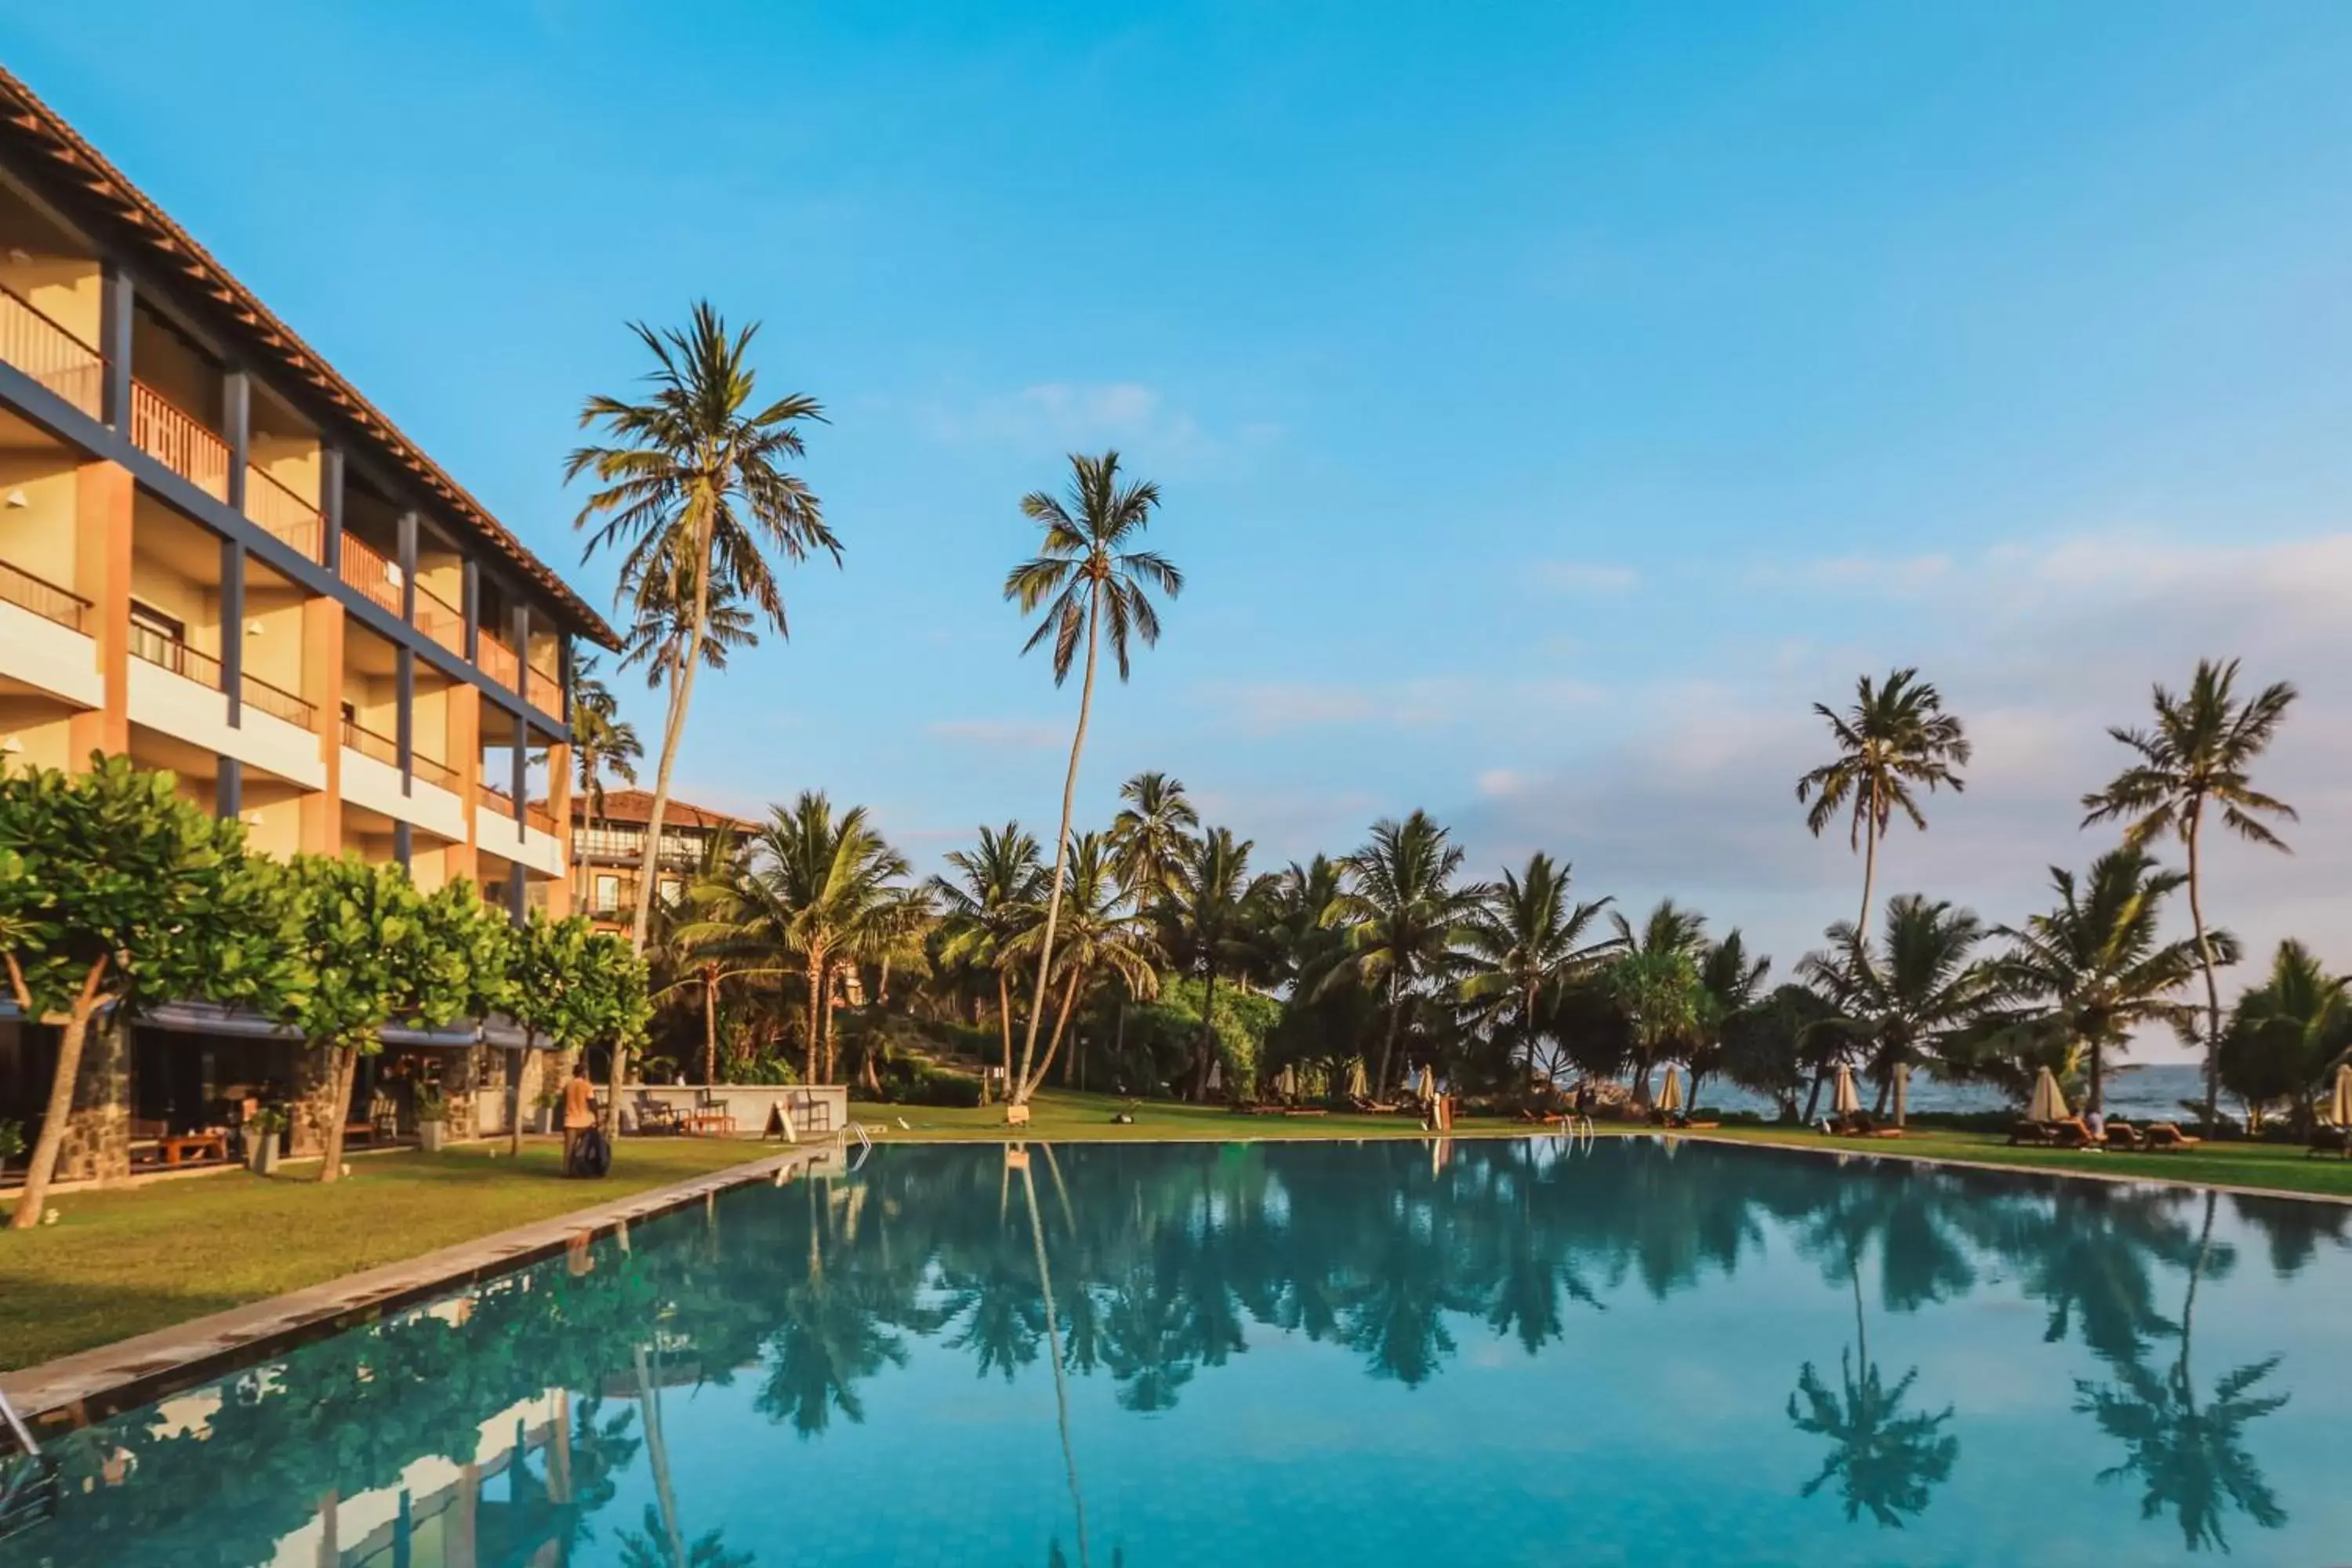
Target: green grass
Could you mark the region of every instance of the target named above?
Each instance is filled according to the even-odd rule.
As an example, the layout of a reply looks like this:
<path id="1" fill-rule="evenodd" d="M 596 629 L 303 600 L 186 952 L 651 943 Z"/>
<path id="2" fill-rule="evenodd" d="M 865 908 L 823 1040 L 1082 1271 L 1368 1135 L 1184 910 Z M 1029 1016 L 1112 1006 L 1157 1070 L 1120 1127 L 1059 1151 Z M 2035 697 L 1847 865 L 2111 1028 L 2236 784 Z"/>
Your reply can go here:
<path id="1" fill-rule="evenodd" d="M 1898 1139 L 1838 1138 L 1786 1127 L 1727 1128 L 1708 1135 L 1737 1141 L 1786 1143 L 1850 1153 L 1870 1153 L 1967 1161 L 2032 1170 L 2247 1187 L 2302 1195 L 2352 1197 L 2352 1162 L 2332 1157 L 2309 1158 L 2302 1147 L 2254 1142 L 2207 1143 L 2193 1151 L 2172 1153 L 2076 1151 L 2009 1146 L 2000 1135 L 1915 1129 Z"/>
<path id="2" fill-rule="evenodd" d="M 748 1141 L 679 1138 L 623 1141 L 611 1175 L 594 1184 L 563 1180 L 555 1140 L 527 1140 L 520 1162 L 474 1144 L 431 1155 L 412 1152 L 352 1160 L 350 1179 L 321 1187 L 303 1169 L 268 1180 L 236 1172 L 138 1187 L 58 1194 L 58 1223 L 26 1232 L 0 1232 L 0 1370 L 12 1370 L 755 1159 L 761 1150 Z"/>
<path id="3" fill-rule="evenodd" d="M 1224 1141 L 1287 1138 L 1349 1140 L 1424 1136 L 1418 1117 L 1408 1115 L 1261 1116 L 1238 1114 L 1225 1108 L 1160 1101 L 1133 1102 L 1110 1095 L 1048 1089 L 1032 1103 L 1033 1120 L 1025 1136 L 1059 1141 Z M 851 1116 L 867 1125 L 879 1142 L 947 1142 L 1024 1135 L 1006 1127 L 1003 1106 L 970 1109 L 857 1103 L 852 1104 Z M 1461 1135 L 1497 1135 L 1529 1131 L 1525 1123 L 1482 1118 L 1465 1120 L 1454 1129 Z M 1133 1124 L 1114 1124 L 1112 1115 L 1126 1107 L 1137 1117 Z"/>

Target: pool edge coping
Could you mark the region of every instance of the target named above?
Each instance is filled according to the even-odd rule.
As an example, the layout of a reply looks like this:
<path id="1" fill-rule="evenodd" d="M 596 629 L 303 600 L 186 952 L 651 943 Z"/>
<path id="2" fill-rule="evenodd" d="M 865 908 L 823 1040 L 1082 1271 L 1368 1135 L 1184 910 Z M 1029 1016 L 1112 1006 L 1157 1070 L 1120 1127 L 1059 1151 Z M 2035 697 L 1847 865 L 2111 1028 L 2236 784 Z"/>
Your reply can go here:
<path id="1" fill-rule="evenodd" d="M 44 1441 L 211 1382 L 292 1349 L 380 1320 L 383 1316 L 544 1260 L 582 1244 L 610 1236 L 627 1224 L 660 1216 L 719 1193 L 832 1159 L 843 1145 L 838 1139 L 808 1144 L 369 1268 L 0 1374 L 0 1390 Z"/>

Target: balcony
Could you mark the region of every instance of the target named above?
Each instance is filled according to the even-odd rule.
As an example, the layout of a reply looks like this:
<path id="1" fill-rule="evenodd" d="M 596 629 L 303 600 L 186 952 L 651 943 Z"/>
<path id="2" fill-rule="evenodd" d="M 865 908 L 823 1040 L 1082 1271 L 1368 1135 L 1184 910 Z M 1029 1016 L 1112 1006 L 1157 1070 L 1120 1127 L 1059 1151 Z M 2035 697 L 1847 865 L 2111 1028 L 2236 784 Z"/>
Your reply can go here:
<path id="1" fill-rule="evenodd" d="M 146 384 L 134 379 L 131 384 L 131 437 L 134 445 L 214 499 L 226 502 L 229 494 L 230 448 L 221 437 Z"/>
<path id="2" fill-rule="evenodd" d="M 248 466 L 247 472 L 246 511 L 249 519 L 314 563 L 322 561 L 324 520 L 319 510 L 260 468 Z"/>
<path id="3" fill-rule="evenodd" d="M 396 742 L 362 726 L 349 716 L 342 721 L 341 742 L 344 747 L 390 768 L 398 769 L 399 751 Z"/>
<path id="4" fill-rule="evenodd" d="M 412 775 L 415 780 L 454 794 L 458 790 L 458 780 L 455 770 L 412 749 L 411 757 Z"/>
<path id="5" fill-rule="evenodd" d="M 520 690 L 520 664 L 513 649 L 485 628 L 479 633 L 478 663 L 482 672 L 501 686 L 510 690 Z"/>
<path id="6" fill-rule="evenodd" d="M 572 836 L 572 855 L 579 860 L 625 864 L 641 864 L 645 847 L 645 832 L 600 828 L 576 830 Z M 690 869 L 699 867 L 705 857 L 705 840 L 664 830 L 657 863 L 665 867 Z"/>
<path id="7" fill-rule="evenodd" d="M 87 635 L 90 604 L 79 596 L 5 562 L 0 562 L 0 602 L 9 603 L 67 629 Z"/>
<path id="8" fill-rule="evenodd" d="M 530 704 L 548 713 L 562 715 L 562 690 L 560 680 L 556 675 L 533 665 L 527 669 L 527 688 L 524 694 Z"/>
<path id="9" fill-rule="evenodd" d="M 341 538 L 340 571 L 343 582 L 396 618 L 402 616 L 404 609 L 399 570 L 382 554 L 353 534 L 346 533 Z"/>
<path id="10" fill-rule="evenodd" d="M 240 698 L 244 708 L 263 713 L 305 731 L 314 731 L 316 727 L 316 708 L 310 701 L 248 673 L 243 673 L 240 681 Z"/>
<path id="11" fill-rule="evenodd" d="M 416 588 L 415 616 L 416 627 L 450 652 L 462 657 L 465 651 L 465 624 L 463 615 L 419 582 Z"/>
<path id="12" fill-rule="evenodd" d="M 130 653 L 133 657 L 215 692 L 225 690 L 222 665 L 218 659 L 158 630 L 134 622 L 130 628 Z"/>
<path id="13" fill-rule="evenodd" d="M 94 420 L 102 416 L 103 358 L 95 350 L 12 290 L 0 286 L 0 360 L 16 368 Z"/>

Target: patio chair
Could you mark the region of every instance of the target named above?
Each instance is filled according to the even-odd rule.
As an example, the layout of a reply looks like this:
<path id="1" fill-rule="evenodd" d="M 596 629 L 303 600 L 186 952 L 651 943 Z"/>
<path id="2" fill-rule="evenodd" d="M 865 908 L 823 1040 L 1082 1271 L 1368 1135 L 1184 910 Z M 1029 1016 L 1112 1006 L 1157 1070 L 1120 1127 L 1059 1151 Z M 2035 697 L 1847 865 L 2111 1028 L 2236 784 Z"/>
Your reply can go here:
<path id="1" fill-rule="evenodd" d="M 2185 1152 L 2199 1147 L 2203 1141 L 2200 1137 L 2185 1133 L 2173 1122 L 2150 1123 L 2144 1131 L 2145 1148 L 2149 1152 Z"/>
<path id="2" fill-rule="evenodd" d="M 639 1133 L 667 1132 L 677 1133 L 684 1131 L 683 1121 L 677 1108 L 665 1100 L 656 1099 L 647 1090 L 640 1089 L 635 1096 L 634 1109 L 636 1126 Z"/>
<path id="3" fill-rule="evenodd" d="M 2127 1122 L 2120 1121 L 2109 1121 L 2104 1129 L 2104 1141 L 2108 1149 L 2133 1152 L 2144 1150 L 2147 1145 L 2146 1138 L 2139 1129 Z"/>

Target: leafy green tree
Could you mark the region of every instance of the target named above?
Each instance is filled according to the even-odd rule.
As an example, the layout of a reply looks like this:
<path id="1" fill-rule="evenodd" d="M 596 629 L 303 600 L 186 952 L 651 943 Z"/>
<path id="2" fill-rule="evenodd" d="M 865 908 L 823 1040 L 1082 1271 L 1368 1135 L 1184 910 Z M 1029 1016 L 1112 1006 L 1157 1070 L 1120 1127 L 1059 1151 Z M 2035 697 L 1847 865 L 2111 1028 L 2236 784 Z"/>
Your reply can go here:
<path id="1" fill-rule="evenodd" d="M 1721 1070 L 1727 1047 L 1726 1034 L 1730 1023 L 1757 1004 L 1760 989 L 1772 966 L 1769 956 L 1750 956 L 1742 931 L 1735 927 L 1720 940 L 1706 944 L 1697 961 L 1698 979 L 1706 999 L 1699 1025 L 1682 1055 L 1690 1075 L 1690 1104 L 1695 1110 L 1703 1079 Z"/>
<path id="2" fill-rule="evenodd" d="M 1086 656 L 1078 717 L 1066 770 L 1056 846 L 1037 955 L 1036 978 L 1018 1071 L 1009 1079 L 1012 1105 L 1024 1104 L 1031 1091 L 1038 1029 L 1045 1006 L 1065 878 L 1076 779 L 1089 717 L 1100 645 L 1107 631 L 1122 683 L 1129 675 L 1129 635 L 1150 647 L 1157 643 L 1160 623 L 1150 595 L 1155 589 L 1172 600 L 1182 591 L 1181 571 L 1159 552 L 1133 548 L 1148 527 L 1160 497 L 1154 482 L 1120 483 L 1117 451 L 1096 458 L 1074 455 L 1067 504 L 1045 491 L 1033 491 L 1021 501 L 1023 512 L 1044 530 L 1039 553 L 1009 572 L 1003 593 L 1026 616 L 1045 605 L 1045 613 L 1023 649 L 1024 655 L 1050 637 L 1055 684 L 1064 684 L 1084 638 Z"/>
<path id="3" fill-rule="evenodd" d="M 1633 1054 L 1634 1102 L 1646 1108 L 1651 1102 L 1651 1077 L 1658 1059 L 1687 1046 L 1707 1021 L 1708 995 L 1700 977 L 1699 956 L 1705 951 L 1704 917 L 1662 900 L 1638 930 L 1620 913 L 1611 911 L 1620 948 L 1599 976 L 1599 984 L 1627 1020 Z"/>
<path id="4" fill-rule="evenodd" d="M 1465 853 L 1427 813 L 1416 810 L 1402 822 L 1385 818 L 1373 826 L 1370 840 L 1346 859 L 1343 888 L 1330 915 L 1347 932 L 1352 951 L 1348 973 L 1369 989 L 1386 988 L 1389 1019 L 1373 1085 L 1376 1093 L 1387 1091 L 1405 1020 L 1408 993 L 1422 978 L 1451 971 L 1478 914 L 1485 889 L 1455 882 Z"/>
<path id="5" fill-rule="evenodd" d="M 908 860 L 883 839 L 861 805 L 836 814 L 824 794 L 807 790 L 791 808 L 778 807 L 753 838 L 745 871 L 732 881 L 697 890 L 698 918 L 678 934 L 689 950 L 719 955 L 733 978 L 771 980 L 797 972 L 806 984 L 805 1076 L 810 1083 L 832 1082 L 836 1063 L 832 1025 L 835 981 L 845 967 L 895 948 L 910 911 L 897 885 L 911 872 Z"/>
<path id="6" fill-rule="evenodd" d="M 2280 942 L 2264 980 L 2241 994 L 2222 1036 L 2221 1063 L 2223 1084 L 2254 1108 L 2286 1100 L 2298 1127 L 2308 1126 L 2314 1100 L 2326 1095 L 2335 1070 L 2352 1050 L 2352 977 L 2330 975 L 2304 944 L 2290 939 Z"/>
<path id="7" fill-rule="evenodd" d="M 945 858 L 957 873 L 956 880 L 934 876 L 930 886 L 941 903 L 942 960 L 949 964 L 990 971 L 994 977 L 1003 1068 L 1009 1090 L 1013 1063 L 1009 975 L 1013 960 L 1007 952 L 1013 941 L 1036 920 L 1036 907 L 1045 895 L 1045 873 L 1036 839 L 1010 820 L 1000 830 L 981 826 L 977 849 L 951 851 Z"/>
<path id="8" fill-rule="evenodd" d="M 1903 894 L 1888 900 L 1886 929 L 1874 947 L 1843 921 L 1829 929 L 1830 950 L 1808 955 L 1799 967 L 1839 1012 L 1838 1025 L 1867 1051 L 1866 1071 L 1878 1089 L 1877 1108 L 1883 1115 L 1897 1076 L 1932 1058 L 1952 1054 L 1983 1023 L 1998 996 L 1992 968 L 1974 956 L 1986 930 L 1974 912 L 1915 894 Z"/>
<path id="9" fill-rule="evenodd" d="M 1864 878 L 1856 932 L 1866 942 L 1873 904 L 1877 849 L 1898 808 L 1923 832 L 1927 825 L 1914 793 L 1915 787 L 1965 789 L 1960 769 L 1969 762 L 1972 751 L 1960 719 L 1945 711 L 1940 693 L 1933 683 L 1918 680 L 1916 667 L 1894 669 L 1881 685 L 1866 675 L 1857 679 L 1855 703 L 1843 715 L 1819 702 L 1813 709 L 1829 725 L 1837 756 L 1801 777 L 1795 789 L 1799 804 L 1811 803 L 1806 823 L 1816 838 L 1844 811 L 1850 809 L 1850 847 L 1864 856 Z"/>
<path id="10" fill-rule="evenodd" d="M 1172 891 L 1190 837 L 1199 830 L 1199 816 L 1181 781 L 1159 772 L 1143 772 L 1130 777 L 1121 788 L 1120 797 L 1124 804 L 1114 819 L 1108 837 L 1119 876 L 1140 905 Z"/>
<path id="11" fill-rule="evenodd" d="M 514 931 L 509 947 L 509 992 L 504 1008 L 526 1035 L 524 1050 L 516 1052 L 510 1079 L 518 1088 L 509 1146 L 520 1152 L 521 1063 L 524 1051 L 543 1046 L 563 1062 L 599 1041 L 616 1046 L 630 1043 L 642 1032 L 647 1007 L 645 963 L 619 938 L 598 932 L 583 917 L 551 921 L 543 910 L 534 910 L 524 926 Z"/>
<path id="12" fill-rule="evenodd" d="M 1831 1005 L 1811 988 L 1792 983 L 1778 986 L 1766 997 L 1727 1016 L 1720 1024 L 1720 1071 L 1732 1082 L 1749 1092 L 1772 1099 L 1783 1121 L 1801 1121 L 1800 1097 L 1805 1095 L 1809 1079 L 1817 1086 L 1844 1044 L 1843 1037 L 1827 1026 L 1836 1014 Z"/>
<path id="13" fill-rule="evenodd" d="M 1617 944 L 1612 940 L 1591 941 L 1587 935 L 1613 900 L 1570 900 L 1571 868 L 1539 851 L 1530 856 L 1522 874 L 1505 869 L 1499 881 L 1486 889 L 1476 910 L 1465 928 L 1464 954 L 1469 971 L 1458 991 L 1477 1023 L 1513 1042 L 1513 1055 L 1531 1061 L 1538 1031 L 1557 988 L 1599 966 Z"/>
<path id="14" fill-rule="evenodd" d="M 18 1229 L 40 1223 L 63 1141 L 89 1034 L 101 1012 L 194 996 L 269 1010 L 304 994 L 307 978 L 297 958 L 289 891 L 276 867 L 246 852 L 242 825 L 215 816 L 177 795 L 173 774 L 136 771 L 126 757 L 93 757 L 90 772 L 76 776 L 41 768 L 0 774 L 0 950 L 11 995 L 26 1018 L 64 1017 L 46 1112 L 10 1224 Z"/>
<path id="15" fill-rule="evenodd" d="M 1102 835 L 1088 833 L 1076 838 L 1069 861 L 1058 963 L 1064 985 L 1048 1046 L 1028 1081 L 1016 1087 L 1015 1103 L 1024 1102 L 1043 1081 L 1059 1052 L 1073 1015 L 1086 988 L 1106 975 L 1118 983 L 1122 995 L 1148 1001 L 1159 991 L 1158 966 L 1164 956 L 1139 917 L 1130 912 L 1108 842 Z M 1033 926 L 1008 944 L 1007 956 L 1025 958 L 1032 944 L 1042 941 L 1043 927 Z"/>
<path id="16" fill-rule="evenodd" d="M 1215 826 L 1190 843 L 1188 854 L 1178 868 L 1174 889 L 1159 906 L 1162 946 L 1180 973 L 1201 979 L 1206 989 L 1190 1089 L 1195 1098 L 1206 1097 L 1210 1069 L 1217 1057 L 1213 1032 L 1217 981 L 1246 964 L 1254 955 L 1252 904 L 1260 886 L 1248 874 L 1252 840 L 1236 840 L 1229 828 Z"/>
<path id="17" fill-rule="evenodd" d="M 583 427 L 600 427 L 605 442 L 579 447 L 566 459 L 566 483 L 588 473 L 595 485 L 574 522 L 591 532 L 586 555 L 608 546 L 622 551 L 618 591 L 648 637 L 643 650 L 670 689 L 631 929 L 632 950 L 646 948 L 671 778 L 698 668 L 705 663 L 714 603 L 736 604 L 787 636 L 786 608 L 769 552 L 795 564 L 819 550 L 840 561 L 841 544 L 824 519 L 820 500 L 789 466 L 805 456 L 800 424 L 824 418 L 817 400 L 797 393 L 759 406 L 748 355 L 757 325 L 731 334 L 708 301 L 695 304 L 687 329 L 660 331 L 635 322 L 631 329 L 654 357 L 650 395 L 637 403 L 600 394 L 586 400 L 580 417 Z M 614 1116 L 625 1081 L 626 1051 L 614 1051 L 609 1102 Z"/>
<path id="18" fill-rule="evenodd" d="M 2083 796 L 2084 825 L 2123 819 L 2126 845 L 2137 847 L 2169 833 L 2185 846 L 2189 905 L 2207 1002 L 2205 1122 L 2210 1128 L 2218 1121 L 2221 1010 L 2215 969 L 2224 961 L 2207 932 L 2202 902 L 2202 847 L 2209 807 L 2224 828 L 2251 843 L 2287 849 L 2263 818 L 2297 820 L 2292 806 L 2253 787 L 2252 766 L 2268 748 L 2298 693 L 2288 682 L 2274 683 L 2242 702 L 2234 693 L 2240 661 L 2200 660 L 2185 696 L 2158 686 L 2152 690 L 2156 723 L 2148 731 L 2113 726 L 2109 734 L 2137 758 L 2102 790 Z"/>
<path id="19" fill-rule="evenodd" d="M 2162 870 L 2144 850 L 2127 845 L 2098 857 L 2080 890 L 2073 872 L 2051 868 L 2058 904 L 2051 911 L 2030 917 L 2022 928 L 1996 927 L 1992 934 L 2010 942 L 2010 951 L 1993 963 L 1991 976 L 2007 998 L 2009 1019 L 1994 1039 L 1996 1047 L 2012 1041 L 2054 1046 L 2068 1056 L 2080 1049 L 2088 1058 L 2088 1108 L 2103 1107 L 2105 1066 L 2143 1027 L 2180 1023 L 2190 1014 L 2176 994 L 2198 970 L 2198 949 L 2193 940 L 2163 941 L 2160 927 L 2164 900 L 2186 882 L 2184 874 Z M 2034 1074 L 2019 1073 L 2009 1086 L 2014 1093 L 2027 1089 Z M 2221 951 L 2235 952 L 2228 933 L 2213 932 L 2210 938 Z"/>
<path id="20" fill-rule="evenodd" d="M 504 916 L 485 910 L 472 884 L 460 879 L 426 896 L 417 891 L 405 868 L 394 863 L 369 865 L 353 854 L 336 858 L 299 856 L 291 868 L 299 914 L 299 949 L 311 983 L 276 1015 L 329 1059 L 323 1111 L 325 1151 L 319 1180 L 330 1184 L 340 1179 L 344 1134 L 359 1058 L 381 1051 L 380 1029 L 396 1022 L 442 1028 L 473 1014 L 481 995 L 474 975 L 506 973 Z"/>

